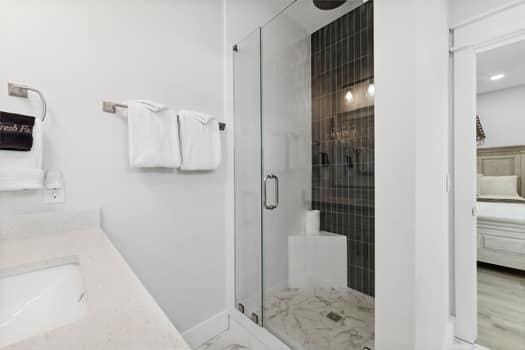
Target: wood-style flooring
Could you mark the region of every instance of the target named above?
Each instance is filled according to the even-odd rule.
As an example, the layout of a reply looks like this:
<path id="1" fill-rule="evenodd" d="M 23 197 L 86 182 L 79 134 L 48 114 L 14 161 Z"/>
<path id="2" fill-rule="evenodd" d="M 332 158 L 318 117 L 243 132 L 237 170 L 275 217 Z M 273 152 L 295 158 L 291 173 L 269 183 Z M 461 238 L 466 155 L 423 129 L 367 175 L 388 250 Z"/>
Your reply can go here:
<path id="1" fill-rule="evenodd" d="M 525 272 L 515 271 L 482 264 L 478 266 L 478 320 L 479 324 L 478 335 L 478 342 L 479 344 L 492 350 L 525 350 Z"/>

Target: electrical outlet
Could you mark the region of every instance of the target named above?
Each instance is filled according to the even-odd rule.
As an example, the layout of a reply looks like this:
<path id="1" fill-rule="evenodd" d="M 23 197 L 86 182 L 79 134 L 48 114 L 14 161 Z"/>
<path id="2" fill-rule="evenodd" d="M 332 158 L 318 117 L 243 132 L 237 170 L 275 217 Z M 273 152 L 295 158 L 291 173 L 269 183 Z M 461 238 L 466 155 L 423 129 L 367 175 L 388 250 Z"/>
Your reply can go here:
<path id="1" fill-rule="evenodd" d="M 58 189 L 47 189 L 45 190 L 45 194 L 44 203 L 50 204 L 54 204 L 63 203 L 65 197 L 64 190 L 65 189 L 62 188 Z"/>

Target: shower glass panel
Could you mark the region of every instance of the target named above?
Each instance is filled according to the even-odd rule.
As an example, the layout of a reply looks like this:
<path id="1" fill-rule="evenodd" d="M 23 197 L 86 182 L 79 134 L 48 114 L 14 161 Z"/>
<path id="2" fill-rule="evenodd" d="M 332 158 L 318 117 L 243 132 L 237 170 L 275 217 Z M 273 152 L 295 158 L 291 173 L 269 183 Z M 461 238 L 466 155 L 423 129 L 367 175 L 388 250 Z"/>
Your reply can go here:
<path id="1" fill-rule="evenodd" d="M 261 129 L 260 106 L 260 29 L 249 35 L 234 47 L 234 103 L 235 147 L 235 283 L 237 308 L 256 321 L 261 313 L 262 302 L 261 297 L 261 205 Z"/>
<path id="2" fill-rule="evenodd" d="M 304 220 L 306 212 L 310 208 L 311 190 L 311 104 L 310 49 L 308 21 L 302 15 L 307 13 L 308 7 L 313 7 L 313 1 L 302 1 L 292 6 L 263 27 L 261 35 L 262 93 L 262 132 L 263 166 L 265 201 L 263 207 L 263 233 L 262 237 L 263 249 L 263 325 L 285 342 L 293 346 L 293 340 L 283 333 L 288 329 L 282 307 L 289 309 L 288 300 L 290 289 L 300 287 L 310 276 L 306 275 L 307 263 L 305 257 L 307 241 L 304 235 Z"/>

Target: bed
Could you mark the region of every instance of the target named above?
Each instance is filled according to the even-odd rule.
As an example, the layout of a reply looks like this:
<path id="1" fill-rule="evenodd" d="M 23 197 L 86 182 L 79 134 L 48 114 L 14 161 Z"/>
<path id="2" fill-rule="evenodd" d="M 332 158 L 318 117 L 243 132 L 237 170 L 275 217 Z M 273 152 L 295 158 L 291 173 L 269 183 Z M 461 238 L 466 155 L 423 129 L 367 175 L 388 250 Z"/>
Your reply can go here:
<path id="1" fill-rule="evenodd" d="M 525 270 L 525 199 L 523 195 L 525 187 L 525 146 L 515 146 L 517 147 L 494 148 L 479 149 L 477 158 L 478 176 L 477 230 L 478 234 L 478 261 L 521 270 Z"/>

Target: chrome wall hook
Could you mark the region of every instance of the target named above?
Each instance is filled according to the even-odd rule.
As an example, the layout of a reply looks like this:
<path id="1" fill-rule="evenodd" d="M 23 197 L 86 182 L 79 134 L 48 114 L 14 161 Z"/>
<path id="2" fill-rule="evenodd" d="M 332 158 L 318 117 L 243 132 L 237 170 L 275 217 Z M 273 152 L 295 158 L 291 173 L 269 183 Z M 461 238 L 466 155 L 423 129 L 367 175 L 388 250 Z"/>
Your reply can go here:
<path id="1" fill-rule="evenodd" d="M 47 103 L 45 98 L 42 92 L 37 89 L 31 87 L 26 85 L 8 82 L 8 95 L 15 97 L 28 98 L 28 91 L 34 92 L 38 95 L 40 99 L 42 104 L 41 121 L 45 121 L 46 116 L 47 112 Z"/>

